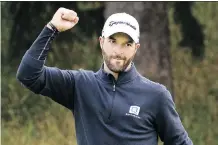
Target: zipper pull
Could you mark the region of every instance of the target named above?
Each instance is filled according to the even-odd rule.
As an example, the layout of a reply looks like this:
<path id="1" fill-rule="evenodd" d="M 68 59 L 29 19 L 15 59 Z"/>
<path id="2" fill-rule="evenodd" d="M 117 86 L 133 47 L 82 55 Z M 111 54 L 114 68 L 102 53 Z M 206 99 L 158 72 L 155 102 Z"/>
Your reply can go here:
<path id="1" fill-rule="evenodd" d="M 114 77 L 112 78 L 113 84 L 113 91 L 117 90 L 116 89 L 116 85 Z"/>
<path id="2" fill-rule="evenodd" d="M 114 83 L 113 88 L 113 90 L 114 92 L 116 87 Z"/>

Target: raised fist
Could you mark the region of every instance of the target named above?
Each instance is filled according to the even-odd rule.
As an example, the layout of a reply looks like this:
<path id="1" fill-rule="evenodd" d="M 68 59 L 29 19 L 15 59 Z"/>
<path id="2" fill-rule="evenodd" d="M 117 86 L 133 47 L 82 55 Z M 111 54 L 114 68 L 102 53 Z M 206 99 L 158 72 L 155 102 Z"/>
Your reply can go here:
<path id="1" fill-rule="evenodd" d="M 51 21 L 50 22 L 57 28 L 59 32 L 62 32 L 70 29 L 76 25 L 78 23 L 79 19 L 77 15 L 77 13 L 72 10 L 71 10 L 64 8 L 63 9 L 62 7 L 58 9 L 54 15 Z"/>

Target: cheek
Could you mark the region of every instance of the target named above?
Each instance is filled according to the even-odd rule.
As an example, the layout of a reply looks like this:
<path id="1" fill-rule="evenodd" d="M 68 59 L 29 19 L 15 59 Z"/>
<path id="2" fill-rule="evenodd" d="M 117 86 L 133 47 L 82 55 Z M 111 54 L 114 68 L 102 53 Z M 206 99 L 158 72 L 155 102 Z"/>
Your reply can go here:
<path id="1" fill-rule="evenodd" d="M 109 44 L 105 43 L 103 46 L 103 48 L 102 48 L 107 55 L 113 54 L 111 53 L 113 52 L 111 46 Z"/>
<path id="2" fill-rule="evenodd" d="M 134 48 L 133 48 L 129 49 L 129 50 L 125 52 L 125 56 L 129 59 L 130 58 L 134 55 L 135 55 L 136 52 Z"/>

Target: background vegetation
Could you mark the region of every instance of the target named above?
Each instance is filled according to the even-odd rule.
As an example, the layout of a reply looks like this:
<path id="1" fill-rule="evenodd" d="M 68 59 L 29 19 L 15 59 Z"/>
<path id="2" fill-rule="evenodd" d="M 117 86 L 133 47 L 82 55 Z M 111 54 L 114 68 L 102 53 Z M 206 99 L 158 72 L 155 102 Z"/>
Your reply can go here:
<path id="1" fill-rule="evenodd" d="M 46 2 L 1 2 L 1 7 L 2 19 L 1 26 L 2 34 L 1 41 L 2 73 L 1 112 L 1 136 L 3 145 L 52 145 L 60 144 L 67 145 L 76 145 L 74 125 L 74 120 L 70 111 L 46 98 L 32 93 L 23 87 L 15 78 L 16 72 L 22 56 L 40 32 L 43 27 L 51 18 L 56 9 L 61 6 L 66 7 L 71 7 L 78 11 L 81 17 L 79 25 L 72 30 L 62 34 L 55 40 L 48 58 L 47 65 L 73 69 L 82 68 L 97 70 L 101 63 L 101 53 L 99 48 L 97 39 L 100 34 L 104 19 L 103 10 L 108 6 L 103 3 L 73 2 L 69 3 L 61 2 L 52 3 Z M 218 35 L 217 31 L 218 25 L 218 19 L 217 15 L 218 9 L 218 2 L 193 2 L 190 10 L 202 29 L 204 46 L 201 48 L 200 59 L 193 54 L 193 50 L 189 46 L 180 44 L 182 39 L 184 39 L 184 33 L 183 24 L 179 21 L 175 22 L 175 9 L 178 9 L 174 3 L 170 3 L 167 12 L 169 21 L 170 41 L 170 50 L 173 88 L 176 106 L 182 120 L 183 124 L 193 141 L 195 145 L 218 145 L 218 55 Z M 187 13 L 183 12 L 185 18 Z M 188 32 L 193 31 L 190 28 Z M 186 27 L 190 26 L 188 23 Z"/>

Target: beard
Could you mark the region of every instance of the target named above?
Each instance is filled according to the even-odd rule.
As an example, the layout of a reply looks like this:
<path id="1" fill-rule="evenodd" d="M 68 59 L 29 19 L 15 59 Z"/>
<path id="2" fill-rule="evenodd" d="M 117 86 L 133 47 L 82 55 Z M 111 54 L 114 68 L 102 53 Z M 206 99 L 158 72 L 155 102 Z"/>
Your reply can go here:
<path id="1" fill-rule="evenodd" d="M 102 51 L 102 55 L 105 62 L 107 66 L 111 71 L 115 73 L 119 73 L 125 71 L 126 69 L 132 61 L 134 59 L 135 53 L 128 59 L 124 56 L 116 55 L 110 55 L 112 56 L 107 55 L 105 51 L 104 50 L 103 48 Z"/>

